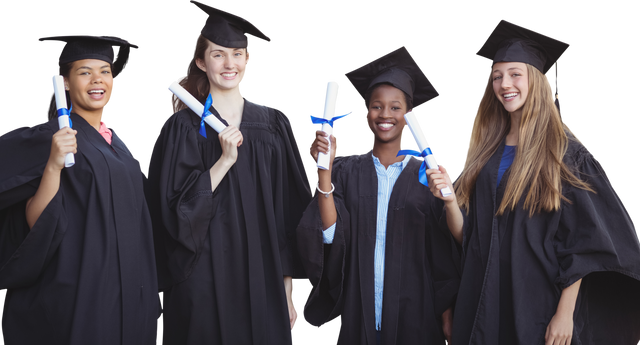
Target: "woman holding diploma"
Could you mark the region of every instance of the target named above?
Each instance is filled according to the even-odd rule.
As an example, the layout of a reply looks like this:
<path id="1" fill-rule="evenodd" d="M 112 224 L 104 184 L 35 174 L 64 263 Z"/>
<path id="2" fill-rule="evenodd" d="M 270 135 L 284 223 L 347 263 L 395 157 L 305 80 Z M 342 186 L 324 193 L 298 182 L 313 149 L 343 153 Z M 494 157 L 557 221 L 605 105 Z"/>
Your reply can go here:
<path id="1" fill-rule="evenodd" d="M 114 77 L 121 72 L 128 58 L 130 47 L 137 47 L 117 37 L 66 36 L 40 39 L 67 41 L 58 61 L 66 90 L 67 103 L 72 105 L 70 117 L 73 128 L 59 129 L 54 99 L 49 122 L 30 128 L 21 128 L 0 137 L 0 160 L 4 163 L 0 175 L 0 220 L 3 231 L 0 235 L 0 288 L 8 289 L 4 308 L 3 331 L 5 344 L 155 344 L 157 318 L 160 312 L 158 299 L 151 222 L 143 191 L 143 175 L 137 162 L 117 135 L 102 122 L 103 107 L 109 102 Z M 65 154 L 75 153 L 75 166 L 64 169 Z M 118 57 L 114 62 L 113 45 L 120 47 Z"/>
<path id="2" fill-rule="evenodd" d="M 291 344 L 291 329 L 297 317 L 291 298 L 292 277 L 304 277 L 297 254 L 295 227 L 311 197 L 307 180 L 288 119 L 277 110 L 255 104 L 243 99 L 239 87 L 249 58 L 245 33 L 267 40 L 266 36 L 244 19 L 193 1 L 209 16 L 196 45 L 195 53 L 182 86 L 204 104 L 209 95 L 213 102 L 212 114 L 218 112 L 227 127 L 218 134 L 202 122 L 200 117 L 175 98 L 175 113 L 165 124 L 157 140 L 151 160 L 149 174 L 150 185 L 148 198 L 153 214 L 160 284 L 164 294 L 164 344 Z"/>
<path id="3" fill-rule="evenodd" d="M 439 226 L 443 203 L 432 195 L 427 187 L 419 182 L 420 161 L 410 156 L 395 157 L 400 150 L 402 132 L 405 125 L 404 115 L 413 108 L 437 96 L 436 91 L 409 54 L 404 46 L 346 75 L 363 97 L 368 110 L 367 121 L 375 138 L 372 151 L 363 155 L 336 158 L 336 139 L 319 130 L 311 147 L 311 154 L 315 160 L 319 152 L 330 153 L 330 166 L 328 170 L 318 169 L 317 195 L 308 207 L 297 229 L 299 248 L 307 274 L 314 287 L 305 307 L 305 319 L 318 327 L 340 315 L 342 323 L 338 344 L 443 344 L 451 326 L 451 311 L 459 280 L 454 256 L 458 255 L 454 242 L 447 230 Z"/>
<path id="4" fill-rule="evenodd" d="M 489 81 L 475 120 L 465 168 L 455 185 L 455 194 L 443 198 L 438 189 L 452 185 L 445 169 L 429 170 L 429 184 L 434 195 L 445 201 L 446 219 L 452 234 L 463 247 L 462 280 L 454 314 L 453 343 L 461 344 L 638 344 L 640 335 L 640 248 L 633 224 L 600 165 L 562 122 L 558 109 L 554 104 L 550 86 L 544 75 L 569 45 L 502 20 L 478 54 L 493 60 Z"/>

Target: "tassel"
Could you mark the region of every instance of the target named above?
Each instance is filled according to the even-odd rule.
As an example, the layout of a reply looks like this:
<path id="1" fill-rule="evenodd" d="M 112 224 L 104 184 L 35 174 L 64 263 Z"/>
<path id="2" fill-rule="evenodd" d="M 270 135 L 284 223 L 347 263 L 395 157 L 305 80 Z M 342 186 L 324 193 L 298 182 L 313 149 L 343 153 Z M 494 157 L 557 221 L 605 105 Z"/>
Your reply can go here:
<path id="1" fill-rule="evenodd" d="M 561 118 L 560 110 L 560 107 L 558 93 L 558 88 L 557 83 L 558 85 L 557 78 L 558 74 L 557 73 L 557 62 L 555 63 L 556 71 L 556 86 L 555 99 L 555 103 L 554 101 L 556 108 L 557 106 L 558 112 Z"/>

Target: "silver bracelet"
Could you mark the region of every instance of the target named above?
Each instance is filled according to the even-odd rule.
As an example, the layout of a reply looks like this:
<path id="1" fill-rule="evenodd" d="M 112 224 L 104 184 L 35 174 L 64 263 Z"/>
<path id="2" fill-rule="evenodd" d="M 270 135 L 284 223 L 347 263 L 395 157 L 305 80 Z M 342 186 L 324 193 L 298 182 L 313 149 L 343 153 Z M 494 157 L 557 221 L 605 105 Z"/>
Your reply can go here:
<path id="1" fill-rule="evenodd" d="M 327 192 L 322 191 L 319 187 L 319 183 L 318 181 L 316 188 L 319 193 L 324 194 L 325 198 L 328 198 L 330 194 L 331 194 L 335 191 L 335 187 L 332 182 L 331 184 L 332 188 L 331 191 Z"/>

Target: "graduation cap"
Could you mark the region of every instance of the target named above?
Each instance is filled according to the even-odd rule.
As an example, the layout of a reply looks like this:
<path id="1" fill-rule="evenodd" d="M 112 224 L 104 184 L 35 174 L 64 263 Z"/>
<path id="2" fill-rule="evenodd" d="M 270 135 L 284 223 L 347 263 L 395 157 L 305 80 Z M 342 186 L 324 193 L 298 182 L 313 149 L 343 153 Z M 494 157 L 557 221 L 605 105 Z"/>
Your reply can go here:
<path id="1" fill-rule="evenodd" d="M 519 23 L 503 17 L 498 20 L 473 53 L 478 58 L 494 64 L 498 62 L 523 62 L 531 65 L 544 74 L 553 69 L 553 81 L 555 92 L 555 102 L 562 117 L 562 104 L 560 100 L 560 62 L 573 46 L 571 42 Z"/>
<path id="2" fill-rule="evenodd" d="M 112 64 L 112 74 L 115 77 L 122 71 L 127 62 L 129 56 L 130 48 L 138 48 L 137 46 L 117 37 L 105 36 L 58 36 L 54 37 L 39 38 L 40 41 L 53 40 L 67 42 L 63 49 L 59 59 L 59 65 L 61 66 L 67 63 L 85 59 L 95 59 L 104 61 Z M 117 59 L 114 63 L 114 52 L 112 46 L 120 46 Z"/>
<path id="3" fill-rule="evenodd" d="M 365 100 L 369 91 L 378 84 L 387 83 L 405 92 L 411 99 L 414 107 L 415 107 L 439 95 L 404 46 L 370 63 L 346 74 L 347 77 Z"/>
<path id="4" fill-rule="evenodd" d="M 476 54 L 493 60 L 494 64 L 500 62 L 522 62 L 532 65 L 544 74 L 550 69 L 568 47 L 570 45 L 508 22 L 503 20 L 498 25 L 480 50 Z"/>
<path id="5" fill-rule="evenodd" d="M 209 15 L 209 16 L 201 32 L 202 35 L 213 43 L 229 48 L 247 48 L 247 38 L 244 34 L 247 33 L 259 38 L 269 41 L 271 40 L 253 25 L 244 19 L 234 15 L 211 7 L 195 1 L 190 1 Z"/>

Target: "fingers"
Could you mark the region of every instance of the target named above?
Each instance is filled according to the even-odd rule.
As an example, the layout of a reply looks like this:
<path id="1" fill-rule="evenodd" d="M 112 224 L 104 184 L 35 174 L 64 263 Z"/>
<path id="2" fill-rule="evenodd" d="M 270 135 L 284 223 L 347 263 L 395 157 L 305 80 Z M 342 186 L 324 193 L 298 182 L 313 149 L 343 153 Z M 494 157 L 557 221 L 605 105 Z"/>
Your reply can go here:
<path id="1" fill-rule="evenodd" d="M 329 137 L 325 132 L 321 131 L 316 131 L 316 137 L 311 145 L 310 149 L 310 153 L 314 160 L 317 160 L 318 153 L 321 152 L 325 154 L 329 154 L 330 150 L 335 151 L 335 137 L 331 136 Z M 331 140 L 331 146 L 330 148 L 329 140 Z"/>
<path id="2" fill-rule="evenodd" d="M 52 140 L 52 154 L 60 155 L 64 156 L 68 153 L 77 153 L 77 143 L 75 135 L 76 135 L 77 131 L 72 129 L 68 127 L 65 127 L 54 134 Z"/>

